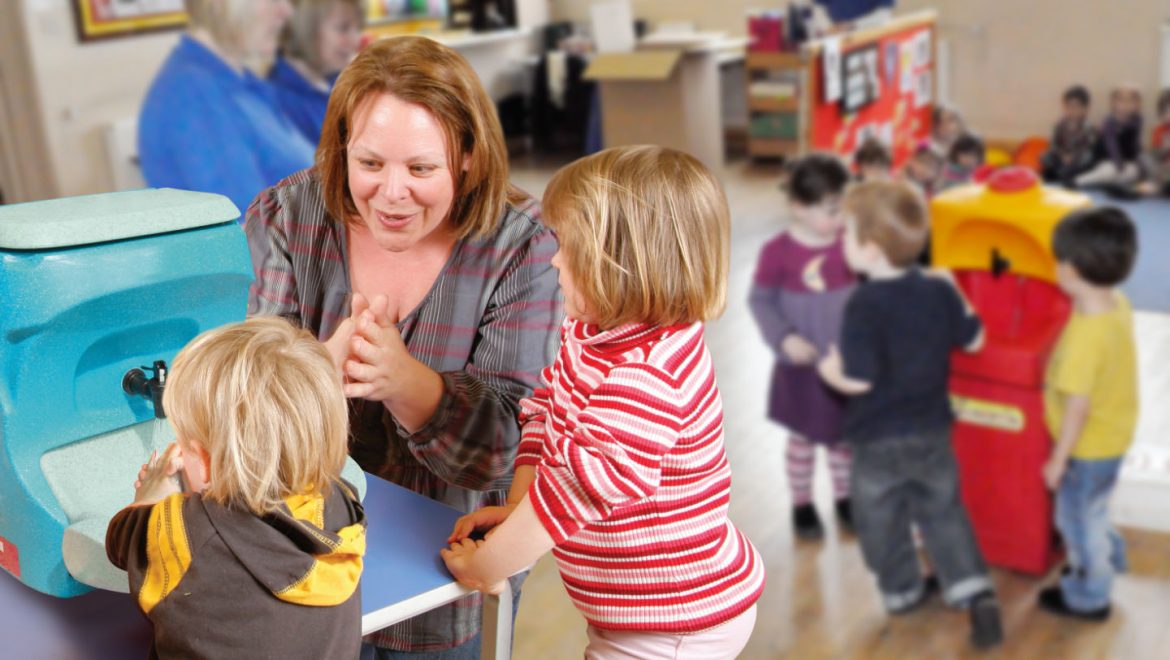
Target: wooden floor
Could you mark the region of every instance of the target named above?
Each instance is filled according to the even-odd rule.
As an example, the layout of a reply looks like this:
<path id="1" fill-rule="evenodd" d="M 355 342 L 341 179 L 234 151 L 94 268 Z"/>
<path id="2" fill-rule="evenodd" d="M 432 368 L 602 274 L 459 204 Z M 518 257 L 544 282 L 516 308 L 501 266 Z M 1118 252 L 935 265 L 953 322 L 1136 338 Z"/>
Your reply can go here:
<path id="1" fill-rule="evenodd" d="M 759 604 L 756 629 L 741 658 L 950 658 L 970 656 L 966 615 L 934 603 L 910 616 L 892 619 L 883 614 L 872 579 L 862 562 L 856 539 L 830 526 L 824 542 L 795 541 L 789 523 L 790 501 L 783 467 L 784 433 L 764 419 L 765 382 L 772 362 L 747 311 L 746 296 L 759 246 L 779 228 L 783 213 L 783 200 L 776 188 L 777 169 L 739 162 L 729 165 L 723 177 L 733 213 L 732 269 L 727 313 L 709 326 L 707 337 L 725 406 L 727 449 L 733 472 L 731 519 L 748 535 L 764 557 L 769 581 Z M 1104 624 L 1072 622 L 1050 616 L 1035 607 L 1036 594 L 1046 582 L 1002 571 L 994 572 L 1004 614 L 1007 642 L 989 657 L 1016 658 L 1170 658 L 1170 535 L 1125 529 L 1132 571 L 1115 582 L 1113 619 Z M 525 583 L 515 633 L 514 657 L 520 660 L 580 659 L 585 643 L 585 622 L 568 599 L 550 556 L 543 558 Z M 554 169 L 546 164 L 514 164 L 514 181 L 537 195 Z M 831 502 L 827 472 L 819 465 L 815 497 L 827 521 Z"/>

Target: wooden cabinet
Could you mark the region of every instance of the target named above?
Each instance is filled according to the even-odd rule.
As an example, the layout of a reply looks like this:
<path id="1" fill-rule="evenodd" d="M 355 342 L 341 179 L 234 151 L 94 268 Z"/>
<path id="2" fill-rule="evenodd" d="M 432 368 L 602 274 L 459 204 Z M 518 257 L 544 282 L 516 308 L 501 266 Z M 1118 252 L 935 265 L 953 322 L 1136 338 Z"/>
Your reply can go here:
<path id="1" fill-rule="evenodd" d="M 745 66 L 747 73 L 747 102 L 749 113 L 748 138 L 748 152 L 750 156 L 761 158 L 789 157 L 796 156 L 800 149 L 802 125 L 801 108 L 801 97 L 804 92 L 805 83 L 803 79 L 805 64 L 800 53 L 778 52 L 749 52 L 746 56 Z"/>

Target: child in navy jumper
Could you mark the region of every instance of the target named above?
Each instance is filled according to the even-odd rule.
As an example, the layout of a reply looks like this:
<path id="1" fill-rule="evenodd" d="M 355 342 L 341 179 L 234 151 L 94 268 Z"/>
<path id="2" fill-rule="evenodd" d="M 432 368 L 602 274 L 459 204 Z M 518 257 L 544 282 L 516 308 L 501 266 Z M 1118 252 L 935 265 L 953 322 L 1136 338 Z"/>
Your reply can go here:
<path id="1" fill-rule="evenodd" d="M 846 308 L 839 352 L 834 346 L 820 364 L 821 376 L 848 396 L 844 433 L 853 450 L 852 495 L 855 527 L 867 565 L 876 576 L 883 603 L 890 614 L 903 614 L 922 604 L 936 583 L 923 577 L 911 533 L 912 522 L 920 529 L 927 554 L 938 574 L 944 599 L 951 605 L 969 608 L 972 627 L 971 641 L 978 649 L 994 646 L 1002 640 L 999 609 L 992 584 L 959 495 L 958 472 L 951 441 L 953 417 L 948 395 L 949 358 L 953 349 L 978 350 L 984 340 L 981 322 L 947 273 L 925 273 L 914 265 L 927 235 L 928 214 L 923 197 L 904 182 L 875 182 L 856 185 L 845 197 L 846 230 L 845 249 L 850 266 L 869 278 L 856 289 Z"/>

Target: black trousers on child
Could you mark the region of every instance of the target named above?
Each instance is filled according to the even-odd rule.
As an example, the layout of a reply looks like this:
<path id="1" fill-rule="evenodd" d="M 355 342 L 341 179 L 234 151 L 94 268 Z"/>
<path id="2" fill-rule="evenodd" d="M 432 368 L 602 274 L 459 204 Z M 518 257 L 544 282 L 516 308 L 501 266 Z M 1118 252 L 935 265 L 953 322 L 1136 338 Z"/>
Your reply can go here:
<path id="1" fill-rule="evenodd" d="M 944 599 L 952 606 L 964 606 L 974 595 L 992 589 L 992 584 L 959 493 L 958 471 L 951 442 L 951 430 L 949 426 L 925 432 L 853 443 L 851 494 L 855 527 L 867 565 L 876 576 L 884 607 L 890 611 L 897 611 L 919 601 L 925 587 L 911 528 L 912 522 L 920 530 L 927 554 L 942 585 Z"/>

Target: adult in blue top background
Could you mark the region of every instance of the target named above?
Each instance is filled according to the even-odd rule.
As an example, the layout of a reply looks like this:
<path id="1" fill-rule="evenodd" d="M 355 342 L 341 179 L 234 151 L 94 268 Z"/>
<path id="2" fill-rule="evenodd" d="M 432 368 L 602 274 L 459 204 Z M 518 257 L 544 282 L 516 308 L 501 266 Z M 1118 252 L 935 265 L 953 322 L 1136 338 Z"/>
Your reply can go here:
<path id="1" fill-rule="evenodd" d="M 281 54 L 268 77 L 276 90 L 281 108 L 302 134 L 316 146 L 319 140 L 330 93 L 337 76 L 357 52 L 361 44 L 361 31 L 364 23 L 363 10 L 359 0 L 294 0 L 294 15 L 285 27 L 281 40 Z"/>
<path id="2" fill-rule="evenodd" d="M 315 146 L 302 136 L 279 108 L 275 92 L 267 81 L 252 72 L 274 59 L 281 30 L 293 11 L 288 0 L 185 0 L 191 27 L 167 58 L 148 91 L 139 115 L 138 146 L 143 175 L 147 185 L 219 193 L 229 197 L 240 210 L 246 209 L 256 194 L 288 175 L 312 165 Z"/>

